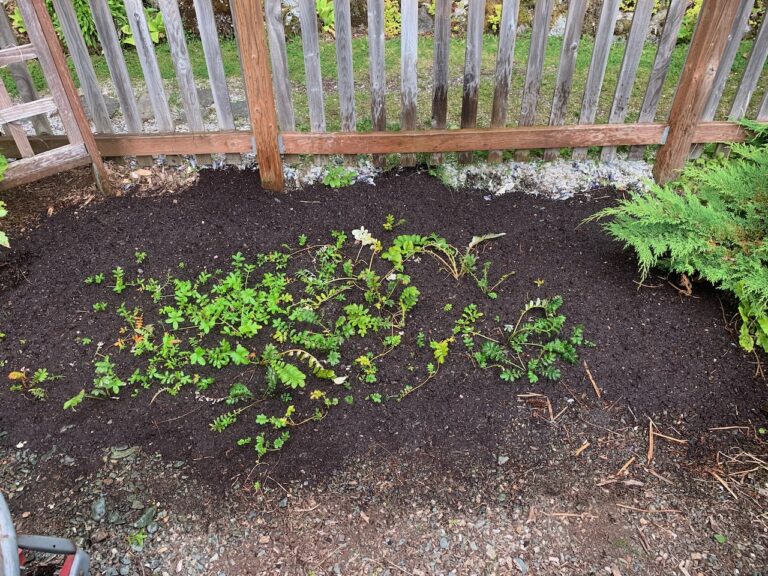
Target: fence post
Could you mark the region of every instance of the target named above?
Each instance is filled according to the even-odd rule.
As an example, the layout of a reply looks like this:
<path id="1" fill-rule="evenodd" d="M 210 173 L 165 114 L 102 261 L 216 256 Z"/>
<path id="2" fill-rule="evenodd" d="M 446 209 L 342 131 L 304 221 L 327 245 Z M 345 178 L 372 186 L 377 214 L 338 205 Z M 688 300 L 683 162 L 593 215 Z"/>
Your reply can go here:
<path id="1" fill-rule="evenodd" d="M 731 29 L 740 3 L 733 0 L 704 0 L 698 24 L 690 46 L 689 52 L 671 109 L 668 122 L 669 130 L 666 142 L 658 151 L 653 170 L 654 179 L 662 185 L 674 179 L 681 171 L 689 155 L 695 132 L 714 82 L 720 60 L 725 49 Z"/>
<path id="2" fill-rule="evenodd" d="M 277 112 L 272 85 L 262 0 L 232 0 L 234 10 L 236 34 L 240 51 L 243 74 L 252 132 L 256 145 L 259 169 L 262 185 L 266 189 L 282 192 L 284 185 L 282 160 L 279 149 Z"/>

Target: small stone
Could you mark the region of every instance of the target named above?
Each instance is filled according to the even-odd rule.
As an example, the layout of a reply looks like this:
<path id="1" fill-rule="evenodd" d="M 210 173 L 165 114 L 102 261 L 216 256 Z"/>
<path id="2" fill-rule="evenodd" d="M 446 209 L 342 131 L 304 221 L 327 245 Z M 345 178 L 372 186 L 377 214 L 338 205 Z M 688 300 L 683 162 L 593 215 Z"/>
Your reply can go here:
<path id="1" fill-rule="evenodd" d="M 513 560 L 522 574 L 526 574 L 528 571 L 528 567 L 524 560 L 522 558 L 518 557 Z"/>
<path id="2" fill-rule="evenodd" d="M 104 528 L 100 528 L 93 532 L 91 536 L 91 541 L 94 543 L 99 543 L 105 541 L 109 536 L 109 532 Z"/>
<path id="3" fill-rule="evenodd" d="M 495 560 L 497 555 L 496 552 L 495 548 L 491 545 L 490 544 L 486 544 L 485 553 L 488 558 L 492 560 Z"/>
<path id="4" fill-rule="evenodd" d="M 278 506 L 281 508 L 287 508 L 288 504 L 288 500 L 287 496 L 285 497 L 279 501 Z"/>
<path id="5" fill-rule="evenodd" d="M 105 517 L 106 513 L 106 502 L 103 496 L 94 501 L 91 507 L 91 516 L 94 521 L 99 521 Z"/>
<path id="6" fill-rule="evenodd" d="M 157 511 L 155 507 L 151 506 L 152 507 L 147 508 L 144 512 L 135 523 L 136 528 L 140 529 L 145 528 L 153 521 Z"/>
<path id="7" fill-rule="evenodd" d="M 505 464 L 509 461 L 509 457 L 504 455 L 500 455 L 497 460 L 499 466 L 501 466 Z"/>
<path id="8" fill-rule="evenodd" d="M 449 549 L 450 545 L 448 539 L 444 536 L 440 538 L 439 544 L 441 549 L 445 550 Z"/>

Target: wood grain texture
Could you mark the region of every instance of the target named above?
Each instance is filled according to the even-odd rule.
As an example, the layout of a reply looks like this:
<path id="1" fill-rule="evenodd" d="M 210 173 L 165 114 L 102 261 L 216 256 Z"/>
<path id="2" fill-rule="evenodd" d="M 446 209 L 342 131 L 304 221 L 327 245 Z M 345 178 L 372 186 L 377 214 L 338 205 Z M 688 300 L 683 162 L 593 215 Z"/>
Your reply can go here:
<path id="1" fill-rule="evenodd" d="M 386 131 L 386 86 L 384 0 L 367 0 L 368 16 L 369 69 L 369 74 L 371 86 L 371 110 L 372 128 L 376 131 Z M 373 161 L 376 166 L 383 167 L 386 160 L 384 156 L 374 156 Z"/>
<path id="2" fill-rule="evenodd" d="M 354 75 L 352 57 L 352 38 L 350 4 L 350 0 L 334 0 L 335 12 L 336 52 L 339 98 L 342 131 L 356 131 Z"/>
<path id="3" fill-rule="evenodd" d="M 27 25 L 27 32 L 31 42 L 35 45 L 38 52 L 38 59 L 54 99 L 71 145 L 75 147 L 83 143 L 91 163 L 97 188 L 104 194 L 111 194 L 111 189 L 106 170 L 72 79 L 69 74 L 66 60 L 44 0 L 29 0 L 30 7 L 21 9 Z"/>
<path id="4" fill-rule="evenodd" d="M 299 14 L 305 71 L 311 131 L 316 132 L 325 132 L 326 128 L 322 74 L 321 75 L 319 40 L 317 15 L 314 0 L 299 0 Z"/>
<path id="5" fill-rule="evenodd" d="M 625 120 L 644 46 L 649 30 L 649 26 L 655 3 L 655 0 L 638 0 L 635 9 L 630 32 L 627 41 L 609 118 L 609 123 L 621 123 Z M 601 161 L 608 162 L 615 160 L 616 147 L 604 147 L 601 153 Z"/>
<path id="6" fill-rule="evenodd" d="M 667 75 L 687 6 L 687 0 L 672 0 L 667 13 L 664 28 L 658 46 L 653 67 L 648 82 L 638 121 L 644 123 L 654 121 Z M 645 153 L 645 146 L 638 146 L 630 148 L 629 155 L 629 160 L 642 160 Z"/>
<path id="7" fill-rule="evenodd" d="M 535 124 L 536 120 L 537 106 L 540 94 L 547 40 L 549 31 L 549 24 L 555 0 L 539 0 L 536 4 L 534 15 L 529 56 L 525 84 L 523 90 L 520 119 L 518 126 L 530 126 Z M 518 150 L 515 155 L 516 161 L 525 161 L 528 157 L 528 152 L 524 150 Z"/>
<path id="8" fill-rule="evenodd" d="M 134 133 L 142 132 L 143 125 L 128 71 L 111 14 L 106 0 L 88 0 L 90 5 L 95 26 L 115 90 L 128 131 Z"/>
<path id="9" fill-rule="evenodd" d="M 256 143 L 260 176 L 263 187 L 270 190 L 283 191 L 284 183 L 282 161 L 278 145 L 278 123 L 269 65 L 264 17 L 261 0 L 233 0 L 235 16 L 235 28 L 241 53 L 244 80 L 252 133 Z"/>
<path id="10" fill-rule="evenodd" d="M 68 145 L 43 152 L 27 158 L 10 163 L 0 184 L 0 190 L 6 190 L 20 185 L 29 183 L 76 167 L 88 165 L 91 161 L 85 146 L 83 143 L 76 145 Z"/>
<path id="11" fill-rule="evenodd" d="M 129 23 L 136 45 L 136 50 L 143 73 L 158 129 L 162 132 L 174 132 L 174 127 L 167 96 L 164 91 L 163 84 L 153 44 L 146 21 L 142 0 L 123 0 L 125 5 Z"/>
<path id="12" fill-rule="evenodd" d="M 585 89 L 583 97 L 579 122 L 581 124 L 593 124 L 596 116 L 599 100 L 607 67 L 610 50 L 613 40 L 613 35 L 618 15 L 620 0 L 604 0 L 597 31 Z M 579 148 L 572 151 L 572 158 L 578 161 L 587 159 L 587 148 Z"/>
<path id="13" fill-rule="evenodd" d="M 16 145 L 20 155 L 23 157 L 29 157 L 35 154 L 30 144 L 23 126 L 15 123 L 3 124 L 3 131 L 12 137 Z M 4 83 L 0 80 L 0 112 L 13 106 L 13 102 L 6 88 Z"/>
<path id="14" fill-rule="evenodd" d="M 211 0 L 194 0 L 194 5 L 198 27 L 209 77 L 211 89 L 218 121 L 219 127 L 225 130 L 234 129 L 234 119 L 219 40 Z"/>
<path id="15" fill-rule="evenodd" d="M 587 5 L 587 0 L 571 0 L 567 17 L 560 58 L 560 64 L 556 81 L 555 90 L 549 124 L 553 126 L 564 125 L 567 107 L 571 92 L 576 64 L 578 49 L 583 28 Z M 544 153 L 544 159 L 550 162 L 559 156 L 559 148 L 547 148 Z"/>
<path id="16" fill-rule="evenodd" d="M 295 131 L 295 121 L 290 77 L 288 72 L 287 51 L 282 12 L 282 4 L 280 0 L 265 0 L 265 13 L 270 56 L 272 67 L 279 125 L 282 131 Z"/>
<path id="17" fill-rule="evenodd" d="M 433 81 L 433 86 L 431 116 L 431 128 L 436 129 L 445 129 L 447 125 L 448 93 L 449 83 L 449 64 L 452 4 L 451 0 L 436 0 L 435 6 L 434 23 Z M 443 160 L 442 154 L 434 154 L 430 160 L 432 164 L 441 164 Z"/>
<path id="18" fill-rule="evenodd" d="M 417 82 L 418 28 L 418 0 L 401 0 L 401 67 L 400 71 L 401 81 L 401 109 L 400 124 L 401 130 L 414 130 L 416 126 L 417 104 L 418 91 Z M 415 166 L 416 158 L 412 155 L 406 154 L 401 157 L 401 165 L 406 166 Z"/>
<path id="19" fill-rule="evenodd" d="M 72 0 L 53 0 L 53 5 L 59 20 L 60 25 L 83 92 L 86 105 L 97 132 L 110 133 L 114 131 L 101 89 L 87 48 L 80 29 Z"/>
<path id="20" fill-rule="evenodd" d="M 671 109 L 669 120 L 669 133 L 666 143 L 658 151 L 653 171 L 656 181 L 662 184 L 667 183 L 678 175 L 688 157 L 697 125 L 702 119 L 702 113 L 707 102 L 706 98 L 713 86 L 721 58 L 728 42 L 728 36 L 740 5 L 730 0 L 704 0 L 698 25 L 690 46 L 689 53 Z"/>
<path id="21" fill-rule="evenodd" d="M 768 89 L 765 94 L 759 110 L 757 116 L 757 120 L 763 122 L 768 122 Z"/>
<path id="22" fill-rule="evenodd" d="M 453 151 L 471 146 L 486 149 L 501 144 L 514 148 L 521 144 L 535 149 L 549 146 L 567 147 L 604 143 L 616 145 L 638 144 L 642 145 L 661 144 L 667 125 L 659 123 L 645 124 L 575 126 L 416 131 L 404 134 L 397 132 L 369 133 L 286 133 L 282 134 L 286 154 L 318 154 L 365 153 L 395 153 L 403 151 L 428 152 L 432 150 Z M 152 155 L 218 153 L 244 153 L 252 150 L 252 132 L 240 130 L 203 133 L 100 135 L 95 137 L 98 148 L 104 157 L 118 157 L 145 154 Z M 743 129 L 735 122 L 708 122 L 697 125 L 693 141 L 702 143 L 743 141 L 746 135 Z M 66 136 L 29 137 L 33 150 L 37 153 L 67 145 Z M 18 152 L 12 137 L 0 137 L 0 153 L 14 158 Z M 463 141 L 468 137 L 472 140 L 470 144 Z"/>
<path id="23" fill-rule="evenodd" d="M 768 58 L 768 15 L 766 15 L 759 30 L 758 34 L 754 42 L 752 50 L 739 87 L 730 111 L 729 119 L 734 121 L 742 118 L 745 114 L 756 89 L 762 71 Z"/>
<path id="24" fill-rule="evenodd" d="M 57 110 L 57 105 L 52 97 L 45 97 L 34 101 L 12 105 L 6 108 L 0 109 L 0 124 L 4 124 L 14 122 L 40 114 L 47 114 Z"/>
<path id="25" fill-rule="evenodd" d="M 0 66 L 4 67 L 34 59 L 38 56 L 34 48 L 31 44 L 26 44 L 21 46 L 16 45 L 0 49 Z"/>
<path id="26" fill-rule="evenodd" d="M 467 32 L 464 69 L 461 116 L 460 128 L 474 128 L 477 123 L 478 93 L 480 81 L 482 57 L 483 36 L 485 15 L 485 0 L 477 0 L 468 4 Z M 459 163 L 465 164 L 473 161 L 473 155 L 470 151 L 459 155 Z"/>
<path id="27" fill-rule="evenodd" d="M 29 102 L 37 99 L 38 97 L 33 80 L 25 63 L 8 64 L 9 71 L 16 85 L 18 94 L 22 102 Z M 17 41 L 5 10 L 0 10 L 0 48 L 7 49 L 17 46 Z M 36 134 L 40 135 L 51 133 L 51 127 L 47 117 L 43 116 L 36 116 L 31 119 L 33 128 Z"/>
<path id="28" fill-rule="evenodd" d="M 519 12 L 519 0 L 504 0 L 502 7 L 502 12 L 499 30 L 499 45 L 496 60 L 494 80 L 494 94 L 492 103 L 491 126 L 493 128 L 506 126 L 508 106 L 509 86 L 512 73 L 513 62 Z M 502 158 L 502 150 L 491 150 L 488 155 L 488 161 L 492 163 L 500 162 Z"/>

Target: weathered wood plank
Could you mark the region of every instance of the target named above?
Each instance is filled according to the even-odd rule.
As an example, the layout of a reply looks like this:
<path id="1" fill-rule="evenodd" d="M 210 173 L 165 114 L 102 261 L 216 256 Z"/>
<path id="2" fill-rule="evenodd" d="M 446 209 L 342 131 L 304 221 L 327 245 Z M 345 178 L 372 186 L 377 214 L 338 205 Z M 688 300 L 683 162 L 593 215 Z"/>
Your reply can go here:
<path id="1" fill-rule="evenodd" d="M 572 0 L 569 5 L 569 9 L 566 21 L 566 25 L 561 52 L 559 67 L 549 124 L 553 126 L 564 125 L 568 102 L 571 93 L 577 57 L 577 53 L 583 28 L 587 5 L 587 0 Z M 559 157 L 559 148 L 547 148 L 544 153 L 544 159 L 550 161 Z"/>
<path id="2" fill-rule="evenodd" d="M 755 0 L 740 0 L 739 8 L 728 38 L 728 42 L 719 63 L 713 85 L 701 118 L 702 121 L 712 121 L 715 117 L 727 82 L 740 48 L 740 44 L 745 32 Z M 690 154 L 690 158 L 698 158 L 704 151 L 704 146 L 694 146 Z"/>
<path id="3" fill-rule="evenodd" d="M 15 123 L 3 124 L 3 130 L 12 137 L 18 149 L 19 153 L 22 157 L 28 157 L 34 155 L 34 153 L 23 126 Z M 4 83 L 0 80 L 0 110 L 9 108 L 13 106 L 13 102 L 6 88 Z"/>
<path id="4" fill-rule="evenodd" d="M 351 17 L 349 0 L 334 0 L 335 14 L 336 52 L 339 98 L 341 118 L 341 131 L 355 131 L 356 127 L 355 112 L 354 74 L 352 64 L 352 42 Z"/>
<path id="5" fill-rule="evenodd" d="M 620 0 L 604 0 L 597 31 L 584 94 L 579 121 L 580 124 L 593 124 L 595 119 L 611 47 L 620 4 Z M 577 160 L 586 160 L 588 151 L 586 148 L 579 148 L 572 151 L 572 159 Z"/>
<path id="6" fill-rule="evenodd" d="M 282 4 L 280 0 L 265 0 L 265 12 L 272 70 L 275 86 L 277 110 L 280 129 L 284 131 L 295 131 L 295 121 L 291 90 L 291 84 L 288 72 L 287 53 L 285 34 L 282 12 Z"/>
<path id="7" fill-rule="evenodd" d="M 138 109 L 136 99 L 112 18 L 106 0 L 89 0 L 96 30 L 115 89 L 118 100 L 129 132 L 137 133 L 142 131 L 143 124 Z"/>
<path id="8" fill-rule="evenodd" d="M 658 46 L 652 69 L 647 86 L 638 121 L 642 123 L 653 122 L 655 118 L 674 50 L 687 6 L 687 0 L 672 0 L 667 12 L 665 25 Z M 645 153 L 645 146 L 631 147 L 629 154 L 629 160 L 642 160 Z"/>
<path id="9" fill-rule="evenodd" d="M 418 0 L 401 0 L 401 111 L 400 124 L 402 130 L 414 130 L 416 126 L 418 89 L 417 84 Z M 414 166 L 416 162 L 415 156 L 405 153 L 401 158 L 401 165 L 406 166 Z"/>
<path id="10" fill-rule="evenodd" d="M 636 4 L 629 36 L 626 45 L 614 98 L 609 117 L 609 123 L 623 123 L 628 111 L 628 107 L 635 81 L 646 38 L 649 31 L 649 26 L 654 6 L 656 0 L 639 0 Z M 615 159 L 616 147 L 604 147 L 601 153 L 601 161 L 609 162 Z"/>
<path id="11" fill-rule="evenodd" d="M 17 91 L 22 102 L 29 102 L 37 99 L 38 95 L 26 64 L 22 63 L 9 64 L 9 71 L 16 85 Z M 0 10 L 0 48 L 5 49 L 11 48 L 17 46 L 17 41 L 5 10 Z M 34 130 L 39 135 L 51 133 L 51 126 L 46 116 L 36 116 L 31 119 Z"/>
<path id="12" fill-rule="evenodd" d="M 738 4 L 730 0 L 704 0 L 700 18 L 690 46 L 689 53 L 671 109 L 669 120 L 669 134 L 666 142 L 658 151 L 653 172 L 657 182 L 665 184 L 678 175 L 689 155 L 697 124 L 701 121 L 703 110 L 706 104 L 706 96 L 712 88 L 718 66 L 728 41 L 728 35 L 739 8 Z"/>
<path id="13" fill-rule="evenodd" d="M 40 114 L 45 114 L 53 112 L 57 109 L 57 105 L 52 97 L 46 97 L 30 102 L 17 104 L 0 110 L 0 124 L 4 124 L 14 122 Z"/>
<path id="14" fill-rule="evenodd" d="M 539 0 L 536 4 L 534 15 L 529 56 L 526 75 L 526 79 L 523 91 L 519 126 L 530 126 L 535 124 L 538 100 L 539 99 L 547 39 L 549 31 L 549 24 L 555 0 Z M 528 152 L 524 150 L 518 150 L 515 155 L 516 161 L 525 161 L 528 157 Z"/>
<path id="15" fill-rule="evenodd" d="M 767 90 L 763 100 L 759 111 L 757 116 L 757 120 L 763 122 L 768 122 L 768 90 Z"/>
<path id="16" fill-rule="evenodd" d="M 76 167 L 88 165 L 91 161 L 85 146 L 83 143 L 76 145 L 69 145 L 46 151 L 30 157 L 10 163 L 0 184 L 0 190 L 6 190 L 20 185 L 29 183 Z"/>
<path id="17" fill-rule="evenodd" d="M 0 66 L 9 66 L 13 64 L 25 62 L 25 61 L 35 59 L 37 55 L 35 48 L 30 44 L 26 44 L 21 46 L 13 46 L 6 48 L 0 49 Z"/>
<path id="18" fill-rule="evenodd" d="M 174 127 L 157 60 L 154 48 L 146 21 L 142 0 L 123 0 L 125 5 L 129 23 L 136 45 L 136 50 L 143 73 L 158 129 L 162 132 L 174 132 Z"/>
<path id="19" fill-rule="evenodd" d="M 738 120 L 744 116 L 757 86 L 762 71 L 768 58 L 768 16 L 765 16 L 755 41 L 740 85 L 731 108 L 729 116 L 729 120 Z"/>
<path id="20" fill-rule="evenodd" d="M 560 127 L 537 127 L 482 129 L 416 131 L 407 133 L 393 132 L 365 133 L 329 133 L 325 134 L 283 133 L 286 154 L 296 154 L 391 153 L 404 151 L 428 152 L 432 150 L 455 151 L 467 148 L 480 150 L 498 146 L 544 148 L 549 146 L 570 147 L 598 144 L 619 145 L 638 145 L 661 144 L 665 135 L 666 123 L 617 125 L 568 125 Z M 98 148 L 104 157 L 117 157 L 144 154 L 152 155 L 218 153 L 241 153 L 252 151 L 252 132 L 242 130 L 201 133 L 95 135 Z M 702 143 L 743 141 L 746 135 L 743 129 L 735 122 L 708 122 L 697 125 L 693 141 Z M 64 136 L 29 137 L 34 152 L 41 152 L 66 145 L 68 139 Z M 0 137 L 0 152 L 13 158 L 19 154 L 11 137 Z"/>
<path id="21" fill-rule="evenodd" d="M 53 0 L 53 6 L 58 16 L 65 40 L 83 91 L 85 102 L 97 132 L 110 133 L 114 131 L 112 124 L 99 83 L 97 79 L 89 53 L 84 41 L 71 0 Z"/>
<path id="22" fill-rule="evenodd" d="M 368 18 L 369 66 L 369 72 L 371 87 L 371 114 L 373 131 L 386 131 L 386 86 L 384 0 L 367 0 Z M 385 163 L 385 157 L 376 155 L 372 160 L 376 166 L 383 167 Z"/>
<path id="23" fill-rule="evenodd" d="M 448 0 L 436 0 L 434 20 L 433 86 L 431 125 L 433 129 L 445 129 L 447 124 L 450 42 L 452 2 Z M 442 155 L 437 154 L 432 156 L 431 161 L 434 165 L 442 163 Z"/>
<path id="24" fill-rule="evenodd" d="M 252 133 L 256 142 L 259 169 L 262 185 L 269 190 L 282 191 L 284 185 L 283 168 L 278 143 L 279 130 L 270 70 L 268 59 L 266 32 L 261 0 L 233 0 L 235 16 L 235 29 L 239 44 Z"/>
<path id="25" fill-rule="evenodd" d="M 491 127 L 506 127 L 508 106 L 509 87 L 512 71 L 519 10 L 519 0 L 504 0 L 502 7 L 502 15 L 499 30 L 499 44 L 496 61 L 494 84 L 494 94 L 492 104 Z M 493 163 L 502 161 L 502 150 L 491 150 L 488 155 L 488 161 Z"/>
<path id="26" fill-rule="evenodd" d="M 485 16 L 485 0 L 478 0 L 470 3 L 467 9 L 468 13 L 462 99 L 461 119 L 460 128 L 474 128 L 477 123 L 478 95 L 481 71 L 483 36 Z M 459 162 L 465 164 L 471 162 L 474 156 L 471 152 L 466 152 L 459 155 Z"/>
<path id="27" fill-rule="evenodd" d="M 98 189 L 105 194 L 112 193 L 106 170 L 72 79 L 69 74 L 66 60 L 44 0 L 30 0 L 20 4 L 27 28 L 28 37 L 38 50 L 38 60 L 45 76 L 50 90 L 57 105 L 58 111 L 71 145 L 84 144 L 93 169 L 94 178 Z"/>
<path id="28" fill-rule="evenodd" d="M 314 0 L 299 0 L 299 14 L 308 100 L 309 108 L 310 124 L 312 132 L 325 132 L 326 126 L 322 74 L 321 75 L 318 24 L 317 15 Z"/>
<path id="29" fill-rule="evenodd" d="M 234 119 L 219 41 L 211 0 L 194 0 L 194 5 L 198 27 L 209 76 L 211 89 L 218 121 L 220 128 L 227 130 L 234 129 Z"/>

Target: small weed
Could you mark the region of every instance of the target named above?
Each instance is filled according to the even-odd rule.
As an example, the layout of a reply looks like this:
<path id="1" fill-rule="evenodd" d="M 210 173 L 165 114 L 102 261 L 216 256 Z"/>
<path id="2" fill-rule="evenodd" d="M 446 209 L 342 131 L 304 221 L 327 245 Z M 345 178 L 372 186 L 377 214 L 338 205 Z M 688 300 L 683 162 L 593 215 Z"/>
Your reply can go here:
<path id="1" fill-rule="evenodd" d="M 332 188 L 336 189 L 348 186 L 354 183 L 357 177 L 357 173 L 355 170 L 341 166 L 332 166 L 326 170 L 326 172 L 323 178 L 323 184 Z"/>
<path id="2" fill-rule="evenodd" d="M 143 528 L 128 536 L 128 542 L 131 547 L 136 548 L 143 548 L 145 542 L 148 536 L 147 531 Z"/>
<path id="3" fill-rule="evenodd" d="M 395 216 L 391 214 L 387 214 L 384 224 L 382 226 L 383 230 L 391 232 L 396 228 L 405 224 L 406 223 L 405 219 L 400 219 L 396 221 Z"/>
<path id="4" fill-rule="evenodd" d="M 85 284 L 90 285 L 94 285 L 92 284 L 98 285 L 102 284 L 105 278 L 104 273 L 99 273 L 94 275 L 89 276 L 84 280 Z"/>
<path id="5" fill-rule="evenodd" d="M 147 257 L 147 253 L 142 251 L 136 251 L 134 255 L 135 260 L 136 264 L 141 264 L 145 261 Z"/>
<path id="6" fill-rule="evenodd" d="M 102 301 L 101 301 L 94 303 L 92 306 L 93 310 L 97 312 L 102 312 L 106 310 L 107 308 L 107 303 Z"/>
<path id="7" fill-rule="evenodd" d="M 379 393 L 372 393 L 367 396 L 366 395 L 366 399 L 375 404 L 380 404 L 383 402 L 383 398 L 381 394 Z"/>

